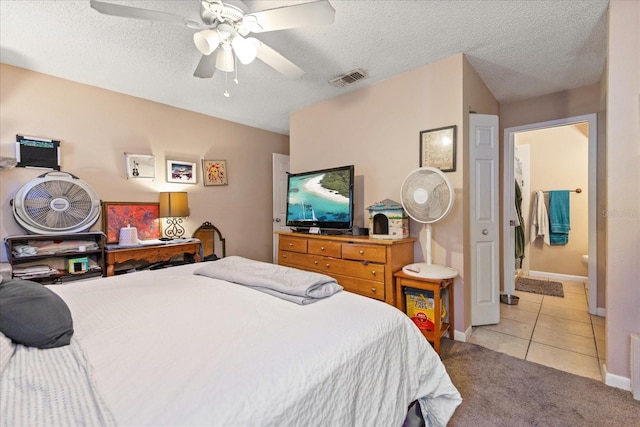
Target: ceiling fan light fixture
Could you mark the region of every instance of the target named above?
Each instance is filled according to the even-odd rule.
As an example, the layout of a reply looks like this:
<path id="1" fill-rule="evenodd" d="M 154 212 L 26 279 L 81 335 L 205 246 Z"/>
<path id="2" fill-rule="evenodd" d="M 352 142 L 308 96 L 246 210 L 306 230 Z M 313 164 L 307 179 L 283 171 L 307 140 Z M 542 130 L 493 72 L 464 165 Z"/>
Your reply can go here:
<path id="1" fill-rule="evenodd" d="M 216 68 L 222 71 L 227 72 L 234 72 L 234 57 L 231 48 L 228 44 L 224 44 L 221 49 L 219 49 L 217 54 L 216 61 Z"/>
<path id="2" fill-rule="evenodd" d="M 193 37 L 194 43 L 199 52 L 205 55 L 209 55 L 219 46 L 220 42 L 220 35 L 217 30 L 212 30 L 208 29 L 195 33 Z"/>
<path id="3" fill-rule="evenodd" d="M 235 36 L 232 41 L 232 46 L 235 53 L 240 62 L 245 65 L 249 64 L 255 60 L 257 53 L 257 44 L 253 41 L 258 41 L 254 38 L 246 39 L 240 36 Z"/>

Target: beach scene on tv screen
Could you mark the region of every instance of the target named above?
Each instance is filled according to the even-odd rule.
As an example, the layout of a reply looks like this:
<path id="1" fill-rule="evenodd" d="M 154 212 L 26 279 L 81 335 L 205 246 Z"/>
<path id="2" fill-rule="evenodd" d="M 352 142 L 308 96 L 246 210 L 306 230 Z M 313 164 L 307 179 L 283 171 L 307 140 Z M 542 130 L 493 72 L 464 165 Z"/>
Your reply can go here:
<path id="1" fill-rule="evenodd" d="M 289 208 L 287 214 L 287 221 L 349 222 L 350 214 L 349 194 L 350 188 L 350 176 L 347 170 L 296 177 L 290 177 L 289 188 Z"/>

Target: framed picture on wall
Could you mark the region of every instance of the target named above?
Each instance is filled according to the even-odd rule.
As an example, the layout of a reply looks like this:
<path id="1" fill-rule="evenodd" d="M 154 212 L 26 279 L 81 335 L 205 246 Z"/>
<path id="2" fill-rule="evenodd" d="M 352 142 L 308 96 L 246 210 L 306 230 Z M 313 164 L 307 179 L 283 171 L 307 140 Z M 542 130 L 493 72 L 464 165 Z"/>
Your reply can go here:
<path id="1" fill-rule="evenodd" d="M 155 157 L 152 155 L 135 154 L 125 153 L 127 179 L 155 179 Z"/>
<path id="2" fill-rule="evenodd" d="M 172 160 L 167 160 L 167 182 L 180 183 L 197 184 L 197 172 L 196 163 L 192 162 L 188 162 Z"/>
<path id="3" fill-rule="evenodd" d="M 432 167 L 440 169 L 443 172 L 454 172 L 456 169 L 456 125 L 423 131 L 420 132 L 420 167 Z"/>
<path id="4" fill-rule="evenodd" d="M 225 160 L 203 160 L 203 178 L 204 186 L 211 186 L 228 185 L 226 162 Z"/>

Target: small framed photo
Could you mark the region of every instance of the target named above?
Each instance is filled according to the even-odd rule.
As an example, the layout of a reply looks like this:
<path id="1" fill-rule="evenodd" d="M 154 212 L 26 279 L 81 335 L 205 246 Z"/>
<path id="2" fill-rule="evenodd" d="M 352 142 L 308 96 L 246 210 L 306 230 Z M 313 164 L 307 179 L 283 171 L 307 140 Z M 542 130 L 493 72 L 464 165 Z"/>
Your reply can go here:
<path id="1" fill-rule="evenodd" d="M 180 183 L 197 184 L 197 170 L 196 163 L 192 162 L 188 162 L 171 160 L 167 160 L 167 182 Z"/>
<path id="2" fill-rule="evenodd" d="M 225 160 L 203 160 L 203 178 L 204 186 L 211 186 L 228 185 L 226 162 Z"/>
<path id="3" fill-rule="evenodd" d="M 454 172 L 456 169 L 456 125 L 423 131 L 420 132 L 420 167 L 432 167 L 440 169 L 443 172 Z"/>
<path id="4" fill-rule="evenodd" d="M 126 167 L 127 179 L 155 179 L 155 157 L 152 155 L 135 154 L 125 153 Z"/>

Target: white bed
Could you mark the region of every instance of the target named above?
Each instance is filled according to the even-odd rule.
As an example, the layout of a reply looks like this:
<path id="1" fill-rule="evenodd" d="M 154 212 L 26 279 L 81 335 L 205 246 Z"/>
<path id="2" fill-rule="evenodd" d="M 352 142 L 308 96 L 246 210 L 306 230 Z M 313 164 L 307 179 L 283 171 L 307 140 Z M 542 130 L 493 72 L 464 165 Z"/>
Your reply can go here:
<path id="1" fill-rule="evenodd" d="M 70 345 L 44 351 L 18 345 L 0 380 L 0 426 L 54 424 L 148 426 L 403 426 L 409 403 L 418 400 L 427 425 L 445 425 L 461 400 L 438 356 L 405 314 L 387 304 L 343 291 L 309 305 L 300 305 L 233 283 L 192 274 L 207 262 L 49 287 L 65 301 L 71 311 L 75 332 Z M 64 378 L 86 373 L 84 388 L 91 391 L 90 409 L 83 409 L 75 397 L 51 398 L 51 393 L 69 393 L 57 378 L 64 369 L 74 371 Z M 46 375 L 28 375 L 30 364 L 44 363 L 46 373 L 56 372 L 46 393 L 25 393 L 39 386 L 28 382 L 47 381 Z M 60 358 L 61 368 L 50 365 Z"/>

